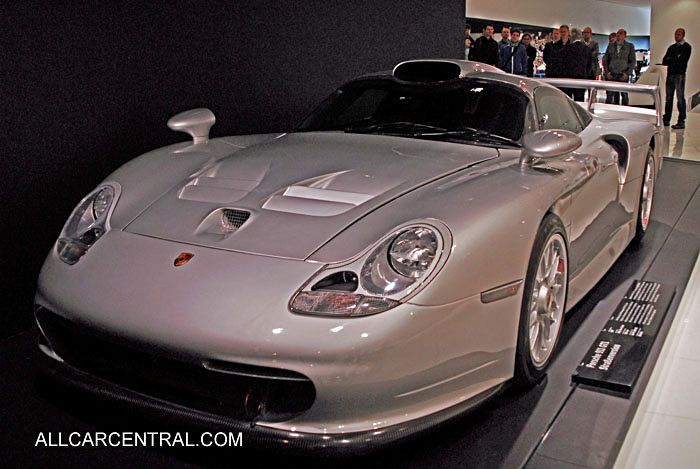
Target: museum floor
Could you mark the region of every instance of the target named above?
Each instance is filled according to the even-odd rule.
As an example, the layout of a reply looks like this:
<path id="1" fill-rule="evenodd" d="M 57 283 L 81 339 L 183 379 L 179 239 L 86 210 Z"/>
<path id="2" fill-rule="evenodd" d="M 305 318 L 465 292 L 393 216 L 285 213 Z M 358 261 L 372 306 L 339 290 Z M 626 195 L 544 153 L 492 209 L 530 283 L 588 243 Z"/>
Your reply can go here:
<path id="1" fill-rule="evenodd" d="M 700 387 L 700 257 L 696 264 L 654 370 L 628 432 L 615 465 L 616 469 L 637 469 L 665 467 L 674 468 L 696 468 L 700 459 Z M 689 113 L 685 130 L 666 130 L 668 145 L 665 156 L 700 161 L 700 113 Z"/>
<path id="2" fill-rule="evenodd" d="M 674 468 L 696 468 L 700 459 L 700 398 L 698 391 L 700 387 L 700 258 L 698 260 L 656 365 L 616 461 L 615 468 L 623 469 L 637 469 L 665 467 Z"/>
<path id="3" fill-rule="evenodd" d="M 567 315 L 558 352 L 544 381 L 528 392 L 504 391 L 477 409 L 417 439 L 362 457 L 331 460 L 275 455 L 245 447 L 202 451 L 196 448 L 75 448 L 35 447 L 39 432 L 162 431 L 171 429 L 157 416 L 136 415 L 99 401 L 87 400 L 43 386 L 37 380 L 44 358 L 36 348 L 36 328 L 0 341 L 0 445 L 3 455 L 3 467 L 31 467 L 50 464 L 54 467 L 98 466 L 199 467 L 228 467 L 251 457 L 263 464 L 280 466 L 405 467 L 519 467 L 538 468 L 587 467 L 596 468 L 612 466 L 624 441 L 618 463 L 619 467 L 679 467 L 699 460 L 700 406 L 697 390 L 700 384 L 700 322 L 699 292 L 700 274 L 696 271 L 688 285 L 700 245 L 700 148 L 690 135 L 700 135 L 700 130 L 689 127 L 682 133 L 668 129 L 670 150 L 682 141 L 684 159 L 667 158 L 658 180 L 653 219 L 642 245 L 628 249 L 591 293 Z M 573 371 L 633 281 L 642 279 L 676 286 L 676 295 L 638 383 L 630 396 L 615 395 L 570 382 Z M 692 125 L 700 124 L 700 116 L 693 116 Z M 652 365 L 659 356 L 658 367 Z"/>
<path id="4" fill-rule="evenodd" d="M 665 141 L 664 156 L 689 160 L 700 161 L 700 112 L 692 112 L 688 114 L 686 121 L 686 128 L 683 130 L 673 130 L 669 127 L 665 128 L 666 139 Z M 675 112 L 674 119 L 673 123 L 675 123 Z"/>

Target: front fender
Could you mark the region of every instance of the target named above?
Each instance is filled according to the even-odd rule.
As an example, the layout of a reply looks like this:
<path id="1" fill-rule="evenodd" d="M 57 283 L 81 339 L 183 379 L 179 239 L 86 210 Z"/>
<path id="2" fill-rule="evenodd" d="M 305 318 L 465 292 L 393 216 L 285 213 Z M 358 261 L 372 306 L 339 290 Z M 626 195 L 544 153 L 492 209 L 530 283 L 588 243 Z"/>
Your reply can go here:
<path id="1" fill-rule="evenodd" d="M 464 171 L 428 185 L 388 204 L 371 213 L 347 229 L 311 256 L 310 260 L 324 263 L 341 261 L 355 255 L 399 224 L 411 219 L 438 219 L 448 226 L 454 240 L 450 257 L 440 272 L 428 286 L 411 299 L 411 303 L 430 306 L 448 304 L 480 293 L 491 288 L 524 278 L 533 242 L 542 219 L 550 210 L 558 215 L 568 229 L 567 211 L 569 200 L 565 167 L 571 163 L 557 160 L 527 168 L 520 168 L 517 158 L 510 158 Z"/>

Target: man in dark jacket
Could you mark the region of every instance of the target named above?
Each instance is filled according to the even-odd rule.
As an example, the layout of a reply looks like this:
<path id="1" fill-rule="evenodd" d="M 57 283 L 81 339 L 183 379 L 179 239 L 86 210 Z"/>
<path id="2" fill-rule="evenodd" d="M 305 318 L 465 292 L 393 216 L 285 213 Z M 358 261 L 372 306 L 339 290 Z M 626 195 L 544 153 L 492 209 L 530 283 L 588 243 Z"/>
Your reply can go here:
<path id="1" fill-rule="evenodd" d="M 561 77 L 562 57 L 564 45 L 561 40 L 560 29 L 557 28 L 552 30 L 552 41 L 544 46 L 543 59 L 546 65 L 545 73 L 547 78 L 554 78 Z"/>
<path id="2" fill-rule="evenodd" d="M 525 33 L 522 37 L 522 43 L 525 48 L 528 57 L 527 68 L 527 77 L 534 77 L 535 69 L 535 63 L 537 56 L 537 48 L 531 45 L 532 38 L 529 33 Z"/>
<path id="3" fill-rule="evenodd" d="M 561 25 L 559 29 L 560 29 L 560 34 L 561 38 L 560 40 L 564 46 L 568 45 L 570 42 L 570 35 L 569 26 L 567 25 Z"/>
<path id="4" fill-rule="evenodd" d="M 570 33 L 571 43 L 565 47 L 563 54 L 562 67 L 562 77 L 567 78 L 587 79 L 590 77 L 592 65 L 592 57 L 590 49 L 583 43 L 581 30 L 577 28 L 572 28 Z M 567 89 L 563 91 L 577 101 L 584 101 L 585 90 L 581 89 Z"/>
<path id="5" fill-rule="evenodd" d="M 493 25 L 486 25 L 483 30 L 483 34 L 474 43 L 469 56 L 469 60 L 476 61 L 495 66 L 497 66 L 499 59 L 499 49 L 498 44 L 492 37 L 494 29 Z"/>
<path id="6" fill-rule="evenodd" d="M 663 58 L 662 64 L 667 66 L 666 91 L 666 99 L 665 112 L 663 117 L 664 125 L 669 126 L 672 114 L 674 91 L 676 94 L 677 102 L 677 106 L 679 113 L 677 124 L 672 126 L 673 129 L 684 129 L 686 116 L 686 103 L 684 93 L 687 66 L 691 53 L 691 46 L 684 40 L 686 31 L 682 28 L 678 28 L 675 32 L 675 43 L 668 48 Z"/>
<path id="7" fill-rule="evenodd" d="M 474 41 L 471 35 L 471 26 L 468 22 L 465 25 L 465 59 L 468 60 L 470 51 L 474 43 Z"/>
<path id="8" fill-rule="evenodd" d="M 503 46 L 506 45 L 510 45 L 511 39 L 511 31 L 510 27 L 506 26 L 502 27 L 501 35 L 501 39 L 498 43 L 499 49 Z"/>
<path id="9" fill-rule="evenodd" d="M 501 45 L 500 50 L 499 68 L 508 73 L 525 76 L 527 72 L 527 52 L 524 46 L 519 41 L 521 32 L 520 30 L 514 29 L 511 34 L 511 42 L 506 45 Z"/>
<path id="10" fill-rule="evenodd" d="M 592 39 L 592 31 L 591 27 L 587 26 L 582 30 L 583 39 L 583 43 L 589 48 L 591 52 L 592 62 L 592 66 L 590 79 L 595 80 L 600 73 L 599 58 L 599 47 L 598 42 Z"/>

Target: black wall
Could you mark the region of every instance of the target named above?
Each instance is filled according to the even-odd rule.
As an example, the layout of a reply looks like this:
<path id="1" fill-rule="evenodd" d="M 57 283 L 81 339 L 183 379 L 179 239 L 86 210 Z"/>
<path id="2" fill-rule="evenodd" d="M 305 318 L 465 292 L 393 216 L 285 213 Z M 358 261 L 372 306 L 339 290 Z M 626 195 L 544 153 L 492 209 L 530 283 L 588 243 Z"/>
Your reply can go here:
<path id="1" fill-rule="evenodd" d="M 148 150 L 188 138 L 167 130 L 165 123 L 172 114 L 194 107 L 207 106 L 218 116 L 211 136 L 285 130 L 295 125 L 315 104 L 347 78 L 368 72 L 388 69 L 401 60 L 423 57 L 463 57 L 464 1 L 394 0 L 302 1 L 278 0 L 125 2 L 95 1 L 44 2 L 11 0 L 0 7 L 1 35 L 5 37 L 0 46 L 0 175 L 2 247 L 1 256 L 3 304 L 0 320 L 0 338 L 29 327 L 36 278 L 42 263 L 70 211 L 81 197 L 118 166 Z"/>

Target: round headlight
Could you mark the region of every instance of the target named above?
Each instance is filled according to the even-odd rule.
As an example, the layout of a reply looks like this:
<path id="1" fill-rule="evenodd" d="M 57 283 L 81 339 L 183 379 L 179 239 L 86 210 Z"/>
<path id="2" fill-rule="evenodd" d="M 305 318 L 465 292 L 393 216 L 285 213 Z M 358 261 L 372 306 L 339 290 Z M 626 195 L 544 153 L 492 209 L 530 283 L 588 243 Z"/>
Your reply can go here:
<path id="1" fill-rule="evenodd" d="M 71 265 L 75 264 L 110 228 L 109 223 L 109 211 L 114 204 L 120 193 L 120 186 L 115 183 L 108 183 L 94 190 L 83 199 L 73 211 L 66 223 L 56 244 L 56 250 L 60 259 Z"/>
<path id="2" fill-rule="evenodd" d="M 425 223 L 407 224 L 396 228 L 376 242 L 370 250 L 345 263 L 326 266 L 316 273 L 305 285 L 300 288 L 290 302 L 289 307 L 293 313 L 341 317 L 356 317 L 380 313 L 396 307 L 429 284 L 429 280 L 441 264 L 445 262 L 452 240 L 447 226 L 444 230 L 436 226 L 445 225 L 434 219 L 436 225 Z"/>
<path id="3" fill-rule="evenodd" d="M 433 262 L 436 256 L 438 247 L 438 241 L 435 233 L 427 227 L 419 226 L 410 229 L 399 234 L 392 242 L 388 251 L 389 260 L 392 268 L 399 274 L 409 278 L 419 278 L 427 271 Z"/>
<path id="4" fill-rule="evenodd" d="M 114 190 L 110 186 L 106 186 L 96 195 L 93 201 L 92 206 L 92 212 L 95 219 L 99 218 L 108 210 L 112 203 L 114 196 Z"/>

